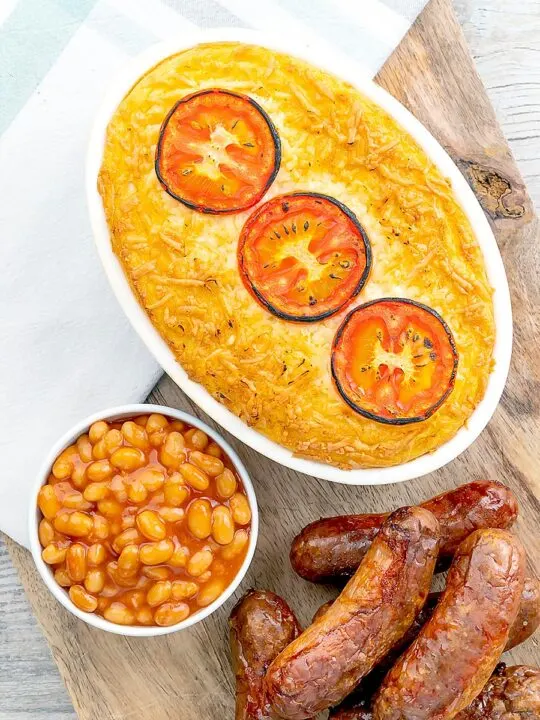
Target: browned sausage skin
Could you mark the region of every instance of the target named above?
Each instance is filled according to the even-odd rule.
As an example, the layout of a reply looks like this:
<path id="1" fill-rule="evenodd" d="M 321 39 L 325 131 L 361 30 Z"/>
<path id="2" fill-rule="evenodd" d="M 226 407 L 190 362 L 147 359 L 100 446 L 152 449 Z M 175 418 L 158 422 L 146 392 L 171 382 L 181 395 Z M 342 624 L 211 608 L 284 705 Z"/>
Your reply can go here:
<path id="1" fill-rule="evenodd" d="M 304 579 L 314 582 L 325 582 L 349 577 L 356 569 L 386 518 L 388 514 L 364 514 L 343 516 L 321 519 L 306 526 L 294 539 L 291 547 L 290 558 L 293 569 Z M 434 514 L 441 524 L 441 565 L 445 567 L 458 546 L 473 530 L 490 527 L 509 528 L 515 520 L 518 510 L 516 497 L 510 489 L 500 483 L 489 481 L 476 481 L 461 486 L 425 502 L 421 505 Z"/>
<path id="2" fill-rule="evenodd" d="M 492 673 L 507 642 L 511 626 L 516 618 L 524 582 L 525 557 L 522 545 L 517 538 L 507 531 L 499 529 L 476 530 L 458 548 L 448 575 L 446 588 L 430 620 L 424 625 L 417 638 L 399 659 L 385 678 L 373 704 L 374 720 L 450 720 L 477 696 Z"/>
<path id="3" fill-rule="evenodd" d="M 480 694 L 474 699 L 470 705 L 456 715 L 454 720 L 537 720 L 540 716 L 540 669 L 524 666 L 505 667 L 502 662 L 497 668 Z M 329 720 L 372 720 L 373 716 L 370 707 L 370 697 L 363 696 L 354 698 L 330 712 Z"/>
<path id="4" fill-rule="evenodd" d="M 524 642 L 535 633 L 540 623 L 540 581 L 534 578 L 527 577 L 524 582 L 518 614 L 510 629 L 509 637 L 504 650 L 508 651 Z M 390 666 L 404 648 L 408 646 L 416 637 L 422 626 L 429 620 L 442 593 L 438 592 L 431 592 L 423 608 L 408 631 L 398 643 L 395 649 L 389 653 L 387 657 L 381 661 L 381 665 Z M 313 617 L 312 623 L 324 614 L 332 604 L 332 600 L 323 604 L 316 612 Z"/>
<path id="5" fill-rule="evenodd" d="M 540 623 L 540 581 L 534 578 L 525 578 L 519 610 L 515 621 L 511 628 L 508 642 L 505 648 L 506 651 L 526 641 L 537 629 Z"/>
<path id="6" fill-rule="evenodd" d="M 304 720 L 341 701 L 386 653 L 407 630 L 423 605 L 427 596 L 438 552 L 439 528 L 435 517 L 423 508 L 404 508 L 395 512 L 387 519 L 356 572 L 329 610 L 289 645 L 271 664 L 266 675 L 265 684 L 273 711 L 286 720 Z"/>
<path id="7" fill-rule="evenodd" d="M 540 716 L 540 669 L 524 666 L 506 667 L 501 663 L 478 697 L 466 708 L 455 716 L 455 720 L 537 720 Z M 357 720 L 368 720 L 359 715 Z"/>
<path id="8" fill-rule="evenodd" d="M 266 720 L 272 717 L 263 688 L 263 678 L 270 663 L 300 632 L 300 627 L 293 613 L 285 601 L 270 591 L 249 590 L 234 607 L 230 616 L 230 637 L 233 668 L 236 678 L 236 720 Z"/>

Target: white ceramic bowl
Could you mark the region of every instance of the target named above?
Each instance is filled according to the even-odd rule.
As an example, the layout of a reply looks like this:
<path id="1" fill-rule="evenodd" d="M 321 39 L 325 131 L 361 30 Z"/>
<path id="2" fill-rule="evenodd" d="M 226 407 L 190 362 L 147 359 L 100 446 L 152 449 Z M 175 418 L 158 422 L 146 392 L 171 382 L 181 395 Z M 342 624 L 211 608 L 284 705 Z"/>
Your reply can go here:
<path id="1" fill-rule="evenodd" d="M 254 554 L 258 533 L 258 510 L 254 489 L 246 469 L 234 449 L 215 431 L 199 419 L 181 411 L 164 406 L 145 404 L 131 404 L 108 409 L 94 414 L 80 421 L 61 437 L 55 444 L 44 462 L 36 479 L 35 487 L 30 497 L 29 516 L 29 527 L 30 547 L 36 567 L 48 588 L 60 603 L 77 617 L 91 626 L 117 634 L 128 636 L 142 637 L 163 635 L 188 628 L 206 618 L 226 602 L 235 591 L 246 574 Z M 61 451 L 70 445 L 94 423 L 99 420 L 118 420 L 151 413 L 160 413 L 201 429 L 219 445 L 231 460 L 241 479 L 246 492 L 252 513 L 250 537 L 247 554 L 242 565 L 233 581 L 215 601 L 178 624 L 169 627 L 147 626 L 123 626 L 112 623 L 95 614 L 83 612 L 74 605 L 66 591 L 55 582 L 50 566 L 45 563 L 41 556 L 42 549 L 38 535 L 38 524 L 41 516 L 37 504 L 37 497 L 40 489 L 47 481 L 53 463 Z"/>
<path id="2" fill-rule="evenodd" d="M 217 29 L 190 33 L 169 41 L 156 45 L 131 60 L 109 88 L 96 118 L 88 150 L 86 174 L 88 203 L 93 231 L 100 257 L 117 298 L 132 324 L 162 367 L 194 402 L 225 429 L 262 454 L 284 465 L 303 473 L 336 482 L 354 485 L 374 485 L 403 481 L 430 473 L 448 463 L 470 446 L 487 424 L 495 410 L 505 385 L 511 357 L 512 327 L 510 296 L 503 264 L 495 239 L 482 209 L 466 181 L 449 156 L 422 124 L 394 98 L 370 79 L 363 68 L 338 52 L 330 51 L 326 45 L 303 42 L 301 38 L 281 34 L 277 37 L 262 32 L 236 29 Z M 495 291 L 493 297 L 496 325 L 496 338 L 494 352 L 495 367 L 490 376 L 486 392 L 465 426 L 455 436 L 432 453 L 393 467 L 344 470 L 316 461 L 295 457 L 290 450 L 274 442 L 247 425 L 216 400 L 199 384 L 191 381 L 134 296 L 120 264 L 112 250 L 102 204 L 97 188 L 97 179 L 102 160 L 106 127 L 117 106 L 138 78 L 165 57 L 203 42 L 235 41 L 260 45 L 304 59 L 333 73 L 349 82 L 387 111 L 419 144 L 439 169 L 451 182 L 456 197 L 468 217 L 483 253 L 489 280 Z"/>

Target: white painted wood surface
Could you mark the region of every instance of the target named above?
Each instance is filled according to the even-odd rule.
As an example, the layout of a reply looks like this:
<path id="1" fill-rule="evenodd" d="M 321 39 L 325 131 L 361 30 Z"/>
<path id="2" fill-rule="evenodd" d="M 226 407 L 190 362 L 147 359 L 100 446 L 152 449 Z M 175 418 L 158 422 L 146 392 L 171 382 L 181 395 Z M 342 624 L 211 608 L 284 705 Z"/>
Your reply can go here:
<path id="1" fill-rule="evenodd" d="M 537 208 L 540 208 L 540 0 L 454 0 L 455 5 L 478 68 Z M 74 720 L 76 716 L 48 649 L 30 609 L 7 554 L 0 541 L 0 720 Z"/>

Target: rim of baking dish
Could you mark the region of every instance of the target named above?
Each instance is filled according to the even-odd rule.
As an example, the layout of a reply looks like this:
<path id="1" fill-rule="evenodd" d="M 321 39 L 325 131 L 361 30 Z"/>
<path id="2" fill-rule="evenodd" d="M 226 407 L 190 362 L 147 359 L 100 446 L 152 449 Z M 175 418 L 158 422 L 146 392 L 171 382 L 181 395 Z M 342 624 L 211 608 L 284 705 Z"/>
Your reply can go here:
<path id="1" fill-rule="evenodd" d="M 34 489 L 30 496 L 29 517 L 29 527 L 30 549 L 38 571 L 48 588 L 59 602 L 74 615 L 91 626 L 119 635 L 139 637 L 160 636 L 186 629 L 205 619 L 225 603 L 236 590 L 246 575 L 254 555 L 258 536 L 259 522 L 257 502 L 253 485 L 246 468 L 236 452 L 222 436 L 201 420 L 185 412 L 166 406 L 140 403 L 113 407 L 95 413 L 78 422 L 65 433 L 52 447 L 37 476 Z M 42 549 L 38 534 L 38 527 L 41 514 L 37 502 L 39 490 L 46 483 L 53 464 L 59 453 L 71 444 L 95 422 L 99 420 L 117 420 L 152 413 L 159 413 L 187 423 L 202 430 L 214 440 L 230 458 L 242 481 L 249 503 L 252 514 L 248 550 L 240 569 L 230 584 L 214 602 L 198 611 L 181 622 L 168 627 L 152 626 L 124 626 L 113 623 L 98 615 L 81 611 L 71 600 L 66 590 L 57 584 L 50 566 L 44 562 L 41 555 Z"/>
<path id="2" fill-rule="evenodd" d="M 497 406 L 506 383 L 512 351 L 512 320 L 509 288 L 500 252 L 487 219 L 471 188 L 448 154 L 423 125 L 396 99 L 370 79 L 363 67 L 338 51 L 331 50 L 325 43 L 303 41 L 286 33 L 278 36 L 259 31 L 226 28 L 190 32 L 153 46 L 129 61 L 109 87 L 95 120 L 88 149 L 86 172 L 87 198 L 94 237 L 101 260 L 114 292 L 129 320 L 163 369 L 195 403 L 226 430 L 263 455 L 299 472 L 334 482 L 353 485 L 379 485 L 404 481 L 423 476 L 444 466 L 468 448 L 487 425 Z M 449 440 L 432 452 L 405 463 L 383 468 L 342 469 L 317 461 L 295 456 L 292 451 L 273 441 L 249 426 L 211 396 L 203 386 L 191 380 L 152 324 L 133 293 L 119 261 L 113 252 L 101 198 L 97 189 L 97 180 L 102 160 L 107 125 L 122 99 L 142 75 L 166 57 L 203 43 L 223 41 L 258 45 L 303 59 L 347 81 L 389 113 L 417 142 L 451 184 L 456 198 L 468 218 L 483 254 L 488 279 L 494 290 L 493 297 L 496 334 L 493 356 L 495 363 L 489 378 L 485 394 L 464 426 Z"/>

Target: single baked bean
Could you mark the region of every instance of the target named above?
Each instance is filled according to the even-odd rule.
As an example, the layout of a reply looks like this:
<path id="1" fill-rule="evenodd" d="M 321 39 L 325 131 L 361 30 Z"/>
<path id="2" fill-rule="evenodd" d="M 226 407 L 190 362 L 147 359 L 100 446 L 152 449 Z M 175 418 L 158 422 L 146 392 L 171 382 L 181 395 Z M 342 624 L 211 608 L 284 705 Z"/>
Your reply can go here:
<path id="1" fill-rule="evenodd" d="M 122 434 L 128 443 L 133 446 L 145 451 L 149 448 L 148 434 L 144 427 L 141 426 L 132 421 L 127 421 L 123 423 L 121 430 Z"/>
<path id="2" fill-rule="evenodd" d="M 77 452 L 76 446 L 70 446 L 61 453 L 55 461 L 52 467 L 52 473 L 56 479 L 63 480 L 70 477 L 74 466 L 73 457 Z"/>
<path id="3" fill-rule="evenodd" d="M 184 600 L 193 598 L 199 590 L 199 587 L 197 583 L 191 581 L 177 580 L 172 583 L 171 591 L 173 600 Z"/>
<path id="4" fill-rule="evenodd" d="M 101 540 L 106 540 L 109 536 L 110 530 L 109 523 L 106 518 L 98 514 L 94 514 L 93 521 L 93 526 L 92 535 L 94 539 Z"/>
<path id="5" fill-rule="evenodd" d="M 158 448 L 162 446 L 166 438 L 166 434 L 165 430 L 159 430 L 149 434 L 149 441 L 150 445 L 154 448 Z"/>
<path id="6" fill-rule="evenodd" d="M 211 533 L 211 517 L 212 509 L 209 501 L 205 499 L 196 499 L 189 505 L 187 513 L 187 521 L 188 527 L 193 536 L 199 539 L 206 539 Z"/>
<path id="7" fill-rule="evenodd" d="M 114 451 L 110 457 L 110 461 L 113 466 L 119 469 L 127 472 L 131 472 L 143 466 L 146 461 L 146 455 L 138 448 L 124 446 Z"/>
<path id="8" fill-rule="evenodd" d="M 119 534 L 123 531 L 122 522 L 121 518 L 114 518 L 110 520 L 110 532 L 112 536 L 115 536 Z"/>
<path id="9" fill-rule="evenodd" d="M 229 509 L 222 505 L 220 505 L 213 508 L 212 515 L 212 535 L 215 541 L 221 545 L 228 545 L 233 540 L 235 529 L 233 520 Z"/>
<path id="10" fill-rule="evenodd" d="M 178 469 L 179 465 L 184 461 L 186 455 L 184 439 L 181 433 L 172 430 L 167 436 L 159 454 L 160 462 L 166 467 L 170 469 Z"/>
<path id="11" fill-rule="evenodd" d="M 187 569 L 188 573 L 194 577 L 197 577 L 203 574 L 211 566 L 213 559 L 213 555 L 210 549 L 204 549 L 193 554 L 188 562 Z"/>
<path id="12" fill-rule="evenodd" d="M 137 476 L 137 481 L 141 483 L 145 487 L 148 492 L 154 492 L 158 490 L 163 486 L 165 479 L 164 473 L 157 468 L 149 467 L 140 471 Z"/>
<path id="13" fill-rule="evenodd" d="M 144 510 L 137 515 L 136 522 L 138 529 L 145 538 L 156 541 L 163 540 L 166 536 L 167 532 L 165 523 L 157 513 L 151 510 Z"/>
<path id="14" fill-rule="evenodd" d="M 109 598 L 103 596 L 103 594 L 100 594 L 97 599 L 97 608 L 95 612 L 100 615 L 103 615 L 104 610 L 109 606 L 110 602 L 111 602 Z"/>
<path id="15" fill-rule="evenodd" d="M 153 614 L 151 609 L 147 607 L 141 607 L 137 612 L 136 617 L 138 624 L 143 625 L 152 625 L 154 619 Z"/>
<path id="16" fill-rule="evenodd" d="M 145 428 L 147 423 L 148 417 L 147 415 L 142 415 L 134 418 L 134 421 L 139 425 Z"/>
<path id="17" fill-rule="evenodd" d="M 107 482 L 93 482 L 87 486 L 84 490 L 83 495 L 84 499 L 90 502 L 96 502 L 105 499 L 109 494 L 109 487 Z"/>
<path id="18" fill-rule="evenodd" d="M 73 543 L 67 550 L 65 561 L 66 561 L 66 569 L 69 575 L 74 582 L 82 582 L 86 576 L 87 568 L 86 547 L 80 543 Z"/>
<path id="19" fill-rule="evenodd" d="M 150 566 L 142 568 L 143 575 L 150 579 L 155 580 L 165 580 L 169 579 L 171 575 L 170 571 L 167 567 L 161 566 L 154 567 Z"/>
<path id="20" fill-rule="evenodd" d="M 208 436 L 201 430 L 197 428 L 192 428 L 185 433 L 184 432 L 184 437 L 186 445 L 195 450 L 203 451 L 207 446 L 209 442 Z"/>
<path id="21" fill-rule="evenodd" d="M 106 550 L 104 545 L 100 543 L 94 543 L 88 548 L 87 555 L 87 562 L 89 566 L 95 567 L 101 565 L 105 561 L 106 557 Z"/>
<path id="22" fill-rule="evenodd" d="M 127 514 L 124 512 L 122 516 L 121 525 L 122 531 L 126 529 L 131 528 L 135 526 L 135 516 L 131 515 L 132 514 Z"/>
<path id="23" fill-rule="evenodd" d="M 112 479 L 109 484 L 110 489 L 114 496 L 117 501 L 123 505 L 127 502 L 128 496 L 125 483 L 125 478 L 121 475 L 115 475 Z"/>
<path id="24" fill-rule="evenodd" d="M 109 456 L 113 454 L 118 448 L 122 447 L 123 443 L 123 436 L 121 432 L 117 429 L 112 429 L 107 432 L 103 438 L 103 441 L 106 449 Z"/>
<path id="25" fill-rule="evenodd" d="M 225 499 L 232 497 L 236 491 L 237 487 L 237 481 L 233 473 L 229 468 L 225 468 L 223 472 L 216 477 L 216 489 L 219 496 Z"/>
<path id="26" fill-rule="evenodd" d="M 101 595 L 110 601 L 109 599 L 117 595 L 117 588 L 110 582 L 107 579 L 104 587 L 101 592 Z"/>
<path id="27" fill-rule="evenodd" d="M 130 501 L 137 504 L 141 504 L 147 501 L 148 496 L 148 492 L 146 488 L 141 481 L 137 478 L 130 480 L 126 487 L 127 489 L 127 495 Z"/>
<path id="28" fill-rule="evenodd" d="M 94 612 L 97 608 L 98 603 L 96 598 L 85 590 L 84 586 L 78 585 L 72 585 L 69 590 L 69 596 L 73 603 L 80 609 L 85 612 Z"/>
<path id="29" fill-rule="evenodd" d="M 185 429 L 185 423 L 179 420 L 174 420 L 169 423 L 169 430 L 172 430 L 177 431 L 182 433 Z"/>
<path id="30" fill-rule="evenodd" d="M 203 584 L 209 581 L 212 575 L 212 574 L 211 570 L 207 570 L 199 576 L 198 577 L 197 579 L 200 584 Z"/>
<path id="31" fill-rule="evenodd" d="M 221 474 L 224 470 L 224 464 L 220 459 L 208 454 L 203 453 L 195 450 L 190 453 L 190 462 L 210 476 L 215 477 Z"/>
<path id="32" fill-rule="evenodd" d="M 142 545 L 140 549 L 140 556 L 141 562 L 145 565 L 158 565 L 168 562 L 174 551 L 174 545 L 171 539 L 165 539 L 158 542 L 153 542 Z"/>
<path id="33" fill-rule="evenodd" d="M 138 580 L 136 573 L 131 573 L 125 570 L 124 571 L 119 568 L 117 561 L 112 561 L 106 564 L 106 571 L 114 583 L 124 588 L 134 588 L 137 586 Z"/>
<path id="34" fill-rule="evenodd" d="M 185 503 L 189 496 L 189 491 L 179 473 L 174 473 L 174 479 L 172 476 L 164 483 L 164 499 L 168 506 L 178 507 Z"/>
<path id="35" fill-rule="evenodd" d="M 128 545 L 123 548 L 118 559 L 118 568 L 125 573 L 131 574 L 137 571 L 139 564 L 139 557 L 140 553 L 139 546 L 135 545 Z"/>
<path id="36" fill-rule="evenodd" d="M 51 520 L 56 516 L 61 507 L 61 505 L 54 490 L 53 486 L 49 485 L 45 485 L 40 488 L 38 496 L 38 504 L 39 508 L 46 519 Z"/>
<path id="37" fill-rule="evenodd" d="M 82 493 L 76 490 L 72 490 L 65 495 L 62 501 L 63 506 L 69 509 L 74 509 L 87 510 L 91 508 L 91 504 L 85 500 Z"/>
<path id="38" fill-rule="evenodd" d="M 87 591 L 94 594 L 98 594 L 102 591 L 105 584 L 106 577 L 104 571 L 98 568 L 94 568 L 89 570 L 84 580 L 84 584 Z"/>
<path id="39" fill-rule="evenodd" d="M 207 490 L 210 484 L 210 480 L 208 476 L 204 471 L 189 463 L 183 463 L 178 468 L 180 473 L 186 482 L 188 484 L 195 489 L 201 491 Z"/>
<path id="40" fill-rule="evenodd" d="M 137 589 L 125 592 L 123 596 L 123 600 L 131 609 L 137 610 L 141 608 L 146 605 L 146 594 L 143 590 Z"/>
<path id="41" fill-rule="evenodd" d="M 171 597 L 172 587 L 170 580 L 161 580 L 163 581 L 158 581 L 151 587 L 146 596 L 147 602 L 150 607 L 155 607 L 167 601 Z"/>
<path id="42" fill-rule="evenodd" d="M 76 444 L 79 455 L 81 460 L 85 463 L 91 462 L 92 458 L 92 445 L 87 434 L 82 434 L 77 440 Z"/>
<path id="43" fill-rule="evenodd" d="M 93 520 L 91 516 L 84 512 L 78 511 L 74 511 L 68 516 L 67 525 L 68 529 L 66 534 L 76 537 L 85 537 L 90 534 L 93 528 Z M 63 532 L 58 526 L 59 532 Z"/>
<path id="44" fill-rule="evenodd" d="M 96 421 L 89 429 L 88 434 L 90 442 L 94 445 L 100 440 L 101 440 L 109 429 L 108 423 L 104 421 Z"/>
<path id="45" fill-rule="evenodd" d="M 161 518 L 166 522 L 172 523 L 176 523 L 180 521 L 184 518 L 185 512 L 183 508 L 172 507 L 162 506 L 158 511 Z"/>
<path id="46" fill-rule="evenodd" d="M 104 438 L 102 438 L 92 447 L 92 456 L 94 460 L 102 460 L 108 458 L 108 453 Z"/>
<path id="47" fill-rule="evenodd" d="M 44 547 L 52 543 L 55 538 L 55 531 L 50 521 L 44 518 L 39 522 L 38 533 L 39 539 L 42 546 Z"/>
<path id="48" fill-rule="evenodd" d="M 133 611 L 120 602 L 112 602 L 108 608 L 106 608 L 103 614 L 105 619 L 113 623 L 123 625 L 133 625 L 135 617 Z"/>
<path id="49" fill-rule="evenodd" d="M 108 459 L 103 459 L 92 462 L 86 469 L 87 478 L 92 482 L 100 482 L 109 479 L 113 473 L 113 469 Z"/>
<path id="50" fill-rule="evenodd" d="M 97 506 L 100 513 L 107 518 L 111 519 L 117 517 L 122 514 L 123 510 L 123 505 L 115 499 L 110 498 L 106 498 L 97 502 Z"/>
<path id="51" fill-rule="evenodd" d="M 215 579 L 211 581 L 203 587 L 201 588 L 197 597 L 197 604 L 201 607 L 206 607 L 216 600 L 222 593 L 224 589 L 224 581 L 221 579 Z"/>
<path id="52" fill-rule="evenodd" d="M 251 519 L 251 511 L 246 496 L 240 493 L 235 493 L 230 499 L 229 503 L 232 516 L 235 522 L 240 525 L 247 525 Z"/>
<path id="53" fill-rule="evenodd" d="M 154 614 L 154 621 L 160 626 L 170 626 L 179 623 L 188 617 L 190 612 L 189 607 L 186 603 L 179 602 L 181 603 L 166 603 L 157 608 Z"/>
<path id="54" fill-rule="evenodd" d="M 67 547 L 61 547 L 58 543 L 54 542 L 48 545 L 43 549 L 42 554 L 42 558 L 46 564 L 59 564 L 64 562 L 66 558 L 67 551 Z"/>
<path id="55" fill-rule="evenodd" d="M 143 539 L 137 528 L 127 528 L 118 535 L 117 535 L 112 544 L 113 550 L 119 554 L 127 546 L 133 544 L 139 544 Z"/>
<path id="56" fill-rule="evenodd" d="M 86 473 L 86 469 L 84 465 L 76 465 L 72 471 L 71 480 L 72 484 L 79 490 L 84 490 L 88 483 L 88 479 Z"/>
<path id="57" fill-rule="evenodd" d="M 188 547 L 182 546 L 177 546 L 168 562 L 169 565 L 176 568 L 181 568 L 185 567 L 188 561 L 190 555 Z"/>
<path id="58" fill-rule="evenodd" d="M 210 443 L 205 450 L 206 453 L 212 456 L 217 458 L 221 458 L 222 454 L 222 450 L 218 444 L 212 441 Z"/>
<path id="59" fill-rule="evenodd" d="M 146 425 L 146 430 L 148 434 L 158 431 L 162 430 L 168 427 L 169 423 L 167 419 L 163 415 L 159 414 L 151 414 L 148 418 Z"/>
<path id="60" fill-rule="evenodd" d="M 54 573 L 54 578 L 57 583 L 62 587 L 70 587 L 73 583 L 67 572 L 66 567 L 62 566 L 56 569 Z"/>
<path id="61" fill-rule="evenodd" d="M 235 533 L 233 540 L 230 544 L 222 549 L 221 554 L 225 560 L 230 560 L 239 555 L 245 548 L 248 542 L 249 537 L 247 531 L 243 529 L 238 529 Z"/>

